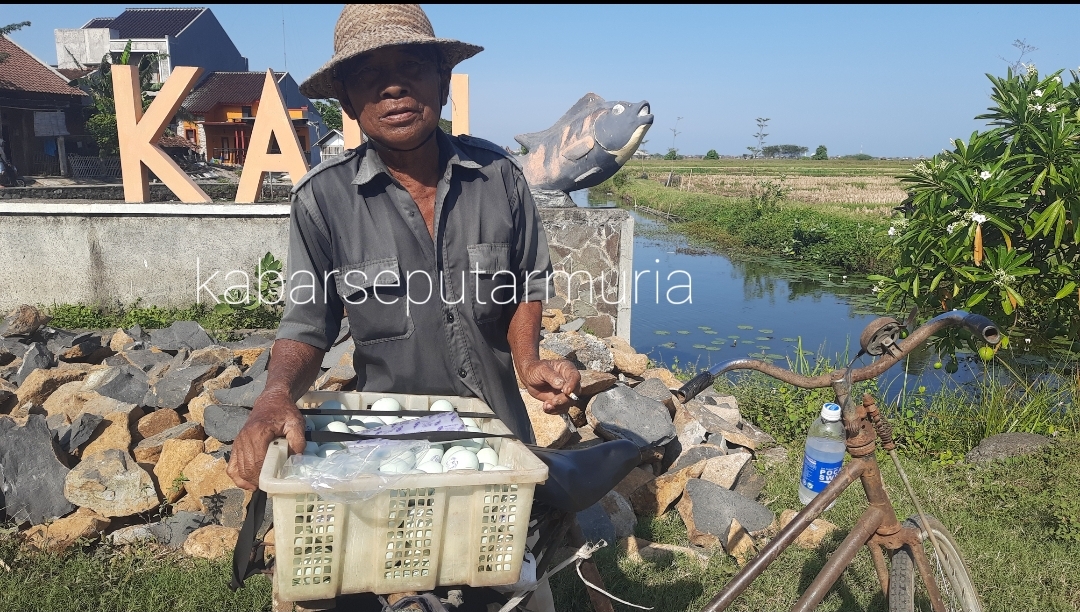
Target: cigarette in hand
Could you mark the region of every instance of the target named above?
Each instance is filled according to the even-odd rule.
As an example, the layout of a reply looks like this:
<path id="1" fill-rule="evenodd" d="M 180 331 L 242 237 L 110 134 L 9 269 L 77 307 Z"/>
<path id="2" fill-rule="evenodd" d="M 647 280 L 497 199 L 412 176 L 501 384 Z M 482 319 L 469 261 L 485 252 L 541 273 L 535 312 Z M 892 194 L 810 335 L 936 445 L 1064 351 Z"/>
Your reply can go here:
<path id="1" fill-rule="evenodd" d="M 579 401 L 579 397 L 574 393 L 572 392 L 568 394 L 568 397 L 573 401 Z"/>

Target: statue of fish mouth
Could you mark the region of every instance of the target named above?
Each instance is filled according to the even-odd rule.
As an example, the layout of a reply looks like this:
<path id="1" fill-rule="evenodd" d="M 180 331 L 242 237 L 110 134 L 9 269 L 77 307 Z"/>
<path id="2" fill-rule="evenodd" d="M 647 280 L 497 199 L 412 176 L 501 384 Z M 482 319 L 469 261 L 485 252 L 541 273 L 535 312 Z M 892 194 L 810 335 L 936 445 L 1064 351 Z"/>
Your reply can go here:
<path id="1" fill-rule="evenodd" d="M 523 171 L 530 186 L 535 189 L 557 190 L 566 192 L 595 186 L 614 175 L 636 151 L 654 120 L 648 101 L 633 103 L 623 101 L 609 102 L 594 93 L 588 93 L 575 103 L 553 126 L 543 131 L 516 136 L 515 140 L 528 149 L 528 153 L 520 158 Z"/>

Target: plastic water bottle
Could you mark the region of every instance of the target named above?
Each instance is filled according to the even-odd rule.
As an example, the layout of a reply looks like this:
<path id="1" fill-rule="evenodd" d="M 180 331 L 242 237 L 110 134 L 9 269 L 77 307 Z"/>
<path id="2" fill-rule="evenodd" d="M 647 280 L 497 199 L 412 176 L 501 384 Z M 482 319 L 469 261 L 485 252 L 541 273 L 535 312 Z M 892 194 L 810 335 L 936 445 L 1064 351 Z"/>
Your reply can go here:
<path id="1" fill-rule="evenodd" d="M 834 403 L 825 403 L 822 408 L 820 418 L 816 419 L 810 427 L 807 437 L 799 491 L 800 499 L 804 505 L 810 503 L 835 477 L 841 469 L 846 451 L 845 440 L 845 429 L 841 420 L 841 407 Z"/>

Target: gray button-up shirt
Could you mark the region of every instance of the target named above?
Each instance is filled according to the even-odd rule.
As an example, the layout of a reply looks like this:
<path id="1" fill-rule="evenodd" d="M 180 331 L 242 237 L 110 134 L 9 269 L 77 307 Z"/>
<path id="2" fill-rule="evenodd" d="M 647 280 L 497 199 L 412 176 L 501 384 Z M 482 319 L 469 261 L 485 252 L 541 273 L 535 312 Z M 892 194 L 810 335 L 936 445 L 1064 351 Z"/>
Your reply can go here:
<path id="1" fill-rule="evenodd" d="M 476 138 L 447 136 L 440 130 L 437 136 L 443 173 L 437 187 L 434 216 L 434 241 L 411 195 L 393 178 L 374 149 L 365 145 L 313 170 L 293 188 L 285 311 L 277 335 L 327 350 L 340 330 L 343 310 L 347 312 L 355 345 L 354 362 L 360 391 L 473 396 L 483 399 L 516 435 L 531 442 L 532 429 L 516 383 L 507 333 L 516 302 L 544 300 L 552 294 L 547 238 L 523 174 L 506 153 L 493 144 Z"/>

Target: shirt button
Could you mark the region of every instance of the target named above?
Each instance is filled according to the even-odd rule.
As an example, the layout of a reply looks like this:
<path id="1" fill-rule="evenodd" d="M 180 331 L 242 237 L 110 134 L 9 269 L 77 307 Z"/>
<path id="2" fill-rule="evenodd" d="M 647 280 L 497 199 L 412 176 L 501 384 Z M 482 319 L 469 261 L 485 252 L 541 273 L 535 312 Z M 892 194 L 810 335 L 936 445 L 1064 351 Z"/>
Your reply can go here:
<path id="1" fill-rule="evenodd" d="M 447 321 L 452 323 L 454 321 L 454 317 L 453 313 L 447 313 L 446 316 Z"/>
<path id="2" fill-rule="evenodd" d="M 467 371 L 463 368 L 461 368 L 458 372 L 458 373 L 461 378 L 465 378 L 467 375 Z"/>

